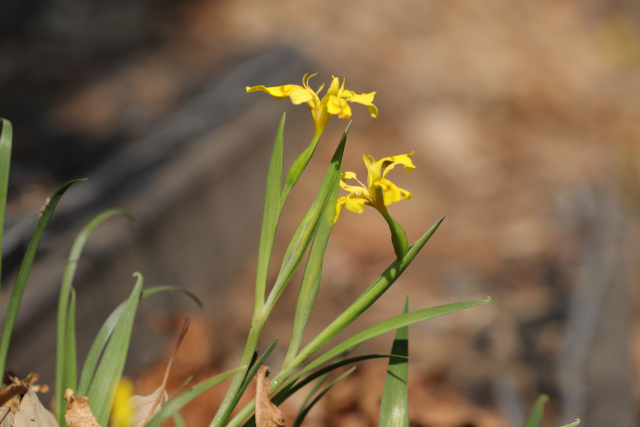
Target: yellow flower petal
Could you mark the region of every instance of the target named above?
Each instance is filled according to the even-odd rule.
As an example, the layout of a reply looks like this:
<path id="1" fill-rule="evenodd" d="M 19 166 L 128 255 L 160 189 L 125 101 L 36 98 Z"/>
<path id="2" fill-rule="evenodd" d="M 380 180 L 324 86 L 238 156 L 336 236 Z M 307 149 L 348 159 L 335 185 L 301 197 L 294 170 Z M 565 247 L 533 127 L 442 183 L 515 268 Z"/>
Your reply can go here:
<path id="1" fill-rule="evenodd" d="M 291 100 L 293 104 L 298 105 L 309 101 L 313 99 L 313 94 L 308 90 L 304 88 L 299 88 L 291 93 L 290 96 Z"/>
<path id="2" fill-rule="evenodd" d="M 402 189 L 398 187 L 390 181 L 386 179 L 382 179 L 374 184 L 376 187 L 381 188 L 384 196 L 384 205 L 386 206 L 404 199 L 411 199 L 411 193 L 406 190 Z"/>
<path id="3" fill-rule="evenodd" d="M 279 100 L 283 100 L 289 97 L 291 94 L 293 92 L 300 89 L 304 89 L 303 87 L 296 85 L 286 85 L 274 87 L 266 87 L 262 85 L 252 87 L 246 87 L 247 93 L 251 92 L 262 91 L 266 92 L 271 95 L 275 97 Z"/>
<path id="4" fill-rule="evenodd" d="M 343 196 L 338 199 L 336 205 L 336 210 L 334 218 L 334 225 L 336 221 L 337 222 L 338 219 L 342 209 L 345 204 L 346 200 L 348 196 Z"/>
<path id="5" fill-rule="evenodd" d="M 326 104 L 327 112 L 333 115 L 337 115 L 344 120 L 348 120 L 351 116 L 351 109 L 346 101 L 338 97 L 334 96 L 330 96 L 328 99 Z"/>
<path id="6" fill-rule="evenodd" d="M 349 210 L 356 213 L 360 213 L 364 210 L 364 206 L 367 200 L 363 197 L 352 194 L 347 197 L 345 203 L 345 207 Z"/>
<path id="7" fill-rule="evenodd" d="M 410 173 L 415 167 L 410 158 L 414 153 L 413 151 L 407 154 L 395 156 L 384 158 L 377 162 L 380 168 L 386 168 L 382 176 L 384 178 L 395 166 L 399 164 L 403 165 L 406 171 Z"/>
<path id="8" fill-rule="evenodd" d="M 350 92 L 354 95 L 348 98 L 350 102 L 354 102 L 362 104 L 367 106 L 370 115 L 374 118 L 378 116 L 378 110 L 376 106 L 372 104 L 376 92 L 372 92 L 368 94 L 357 95 L 352 92 Z"/>
<path id="9" fill-rule="evenodd" d="M 331 96 L 335 96 L 339 94 L 340 89 L 340 85 L 338 77 L 332 76 L 332 81 L 330 86 L 325 96 L 327 97 Z M 344 84 L 343 82 L 343 86 L 344 88 Z"/>

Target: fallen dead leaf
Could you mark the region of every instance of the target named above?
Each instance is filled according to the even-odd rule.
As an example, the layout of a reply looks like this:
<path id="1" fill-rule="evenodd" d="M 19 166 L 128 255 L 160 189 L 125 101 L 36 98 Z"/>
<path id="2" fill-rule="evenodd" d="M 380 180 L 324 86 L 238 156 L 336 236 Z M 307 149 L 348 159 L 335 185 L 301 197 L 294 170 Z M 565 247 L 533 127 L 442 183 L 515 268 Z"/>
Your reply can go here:
<path id="1" fill-rule="evenodd" d="M 256 423 L 257 427 L 285 427 L 285 420 L 280 410 L 271 400 L 269 396 L 269 393 L 272 387 L 270 380 L 268 379 L 269 371 L 269 366 L 263 365 L 258 369 L 257 378 L 256 401 Z"/>
<path id="2" fill-rule="evenodd" d="M 69 402 L 65 415 L 65 419 L 68 427 L 100 427 L 90 408 L 88 397 L 84 397 L 78 398 L 73 395 L 73 390 L 67 389 L 64 395 L 65 399 Z"/>
<path id="3" fill-rule="evenodd" d="M 14 415 L 11 411 L 11 410 L 10 406 L 1 406 L 0 409 L 0 427 L 12 427 L 14 423 Z"/>
<path id="4" fill-rule="evenodd" d="M 128 422 L 126 427 L 143 427 L 151 417 L 160 411 L 165 402 L 168 400 L 168 396 L 165 390 L 165 384 L 163 384 L 152 393 L 146 396 L 135 395 L 130 398 L 127 403 L 127 407 L 131 408 L 131 412 L 127 418 Z M 115 425 L 122 425 L 120 421 L 116 421 Z"/>
<path id="5" fill-rule="evenodd" d="M 22 399 L 18 411 L 15 413 L 13 425 L 15 427 L 59 427 L 52 413 L 49 411 L 42 405 L 33 389 L 30 386 Z"/>

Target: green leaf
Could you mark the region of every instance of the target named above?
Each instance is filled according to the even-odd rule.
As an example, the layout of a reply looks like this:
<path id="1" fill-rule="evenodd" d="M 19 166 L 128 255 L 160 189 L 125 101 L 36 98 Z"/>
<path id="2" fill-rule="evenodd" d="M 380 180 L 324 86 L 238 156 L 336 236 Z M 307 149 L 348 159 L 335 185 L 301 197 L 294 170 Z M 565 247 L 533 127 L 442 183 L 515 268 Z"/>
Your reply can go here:
<path id="1" fill-rule="evenodd" d="M 142 290 L 143 279 L 141 273 L 133 273 L 138 278 L 134 288 L 119 318 L 107 345 L 90 387 L 87 394 L 92 405 L 92 411 L 99 425 L 107 425 L 115 394 L 115 387 L 121 378 L 129 347 L 133 324 Z"/>
<path id="2" fill-rule="evenodd" d="M 313 401 L 302 410 L 298 415 L 294 423 L 294 427 L 299 427 L 304 419 L 308 413 L 317 402 L 336 384 L 349 375 L 357 368 L 353 367 L 333 381 L 320 392 Z"/>
<path id="3" fill-rule="evenodd" d="M 528 418 L 525 423 L 524 427 L 539 427 L 541 423 L 545 405 L 549 400 L 547 395 L 541 395 L 537 400 Z"/>
<path id="4" fill-rule="evenodd" d="M 342 342 L 325 353 L 306 366 L 290 379 L 287 384 L 294 382 L 303 375 L 335 357 L 344 351 L 354 346 L 380 335 L 409 325 L 455 312 L 464 309 L 486 304 L 490 299 L 485 300 L 456 303 L 425 309 L 402 315 L 386 320 L 366 329 Z"/>
<path id="5" fill-rule="evenodd" d="M 336 182 L 325 206 L 316 231 L 311 247 L 302 279 L 297 301 L 296 306 L 292 329 L 292 335 L 289 347 L 285 358 L 284 365 L 288 365 L 291 361 L 297 355 L 307 323 L 316 299 L 321 279 L 323 262 L 324 256 L 330 235 L 333 227 L 336 208 L 335 203 L 339 189 L 338 182 Z"/>
<path id="6" fill-rule="evenodd" d="M 4 372 L 9 345 L 25 286 L 39 245 L 47 225 L 62 195 L 74 184 L 83 180 L 74 180 L 65 184 L 59 188 L 45 205 L 29 242 L 14 284 L 8 306 L 1 338 L 0 339 L 0 374 Z"/>
<path id="7" fill-rule="evenodd" d="M 230 406 L 231 408 L 235 408 L 242 395 L 248 386 L 255 376 L 259 368 L 275 348 L 277 344 L 278 340 L 276 339 L 267 349 L 256 361 L 251 367 L 245 375 L 244 380 L 237 393 L 235 394 Z"/>
<path id="8" fill-rule="evenodd" d="M 172 415 L 175 427 L 186 427 L 186 423 L 185 423 L 184 419 L 179 412 L 175 411 Z"/>
<path id="9" fill-rule="evenodd" d="M 241 367 L 234 369 L 205 380 L 195 385 L 180 395 L 166 402 L 162 408 L 144 427 L 158 427 L 174 413 L 178 411 L 192 400 L 216 385 L 229 378 L 235 374 L 247 369 L 247 366 L 241 366 Z"/>
<path id="10" fill-rule="evenodd" d="M 66 351 L 68 340 L 65 335 L 70 329 L 67 321 L 69 300 L 72 289 L 72 284 L 79 259 L 87 240 L 95 228 L 107 219 L 117 214 L 124 214 L 132 221 L 134 221 L 133 215 L 128 211 L 121 209 L 110 209 L 93 218 L 79 233 L 71 249 L 63 276 L 58 305 L 57 318 L 57 342 L 55 399 L 55 415 L 60 426 L 66 425 L 64 418 L 66 410 L 66 402 L 63 397 L 64 391 L 68 388 L 76 389 L 75 351 L 72 357 L 74 361 L 73 376 L 73 383 L 68 382 L 70 373 L 66 373 L 67 357 Z"/>
<path id="11" fill-rule="evenodd" d="M 304 255 L 314 233 L 316 229 L 316 225 L 320 216 L 324 210 L 326 204 L 336 202 L 328 200 L 339 180 L 342 161 L 342 157 L 347 138 L 349 127 L 347 127 L 333 157 L 317 195 L 311 207 L 297 228 L 285 254 L 279 274 L 266 302 L 263 312 L 263 319 L 266 319 L 280 296 L 291 279 Z"/>
<path id="12" fill-rule="evenodd" d="M 314 153 L 321 135 L 322 134 L 315 134 L 313 139 L 309 146 L 299 155 L 293 163 L 288 172 L 285 181 L 285 185 L 283 190 L 281 199 L 283 203 L 287 198 L 290 191 L 295 185 Z M 346 129 L 349 130 L 350 122 Z"/>
<path id="13" fill-rule="evenodd" d="M 287 386 L 281 388 L 271 400 L 277 405 L 279 405 L 295 393 L 313 381 L 319 378 L 325 377 L 334 370 L 345 365 L 351 364 L 370 359 L 396 357 L 392 355 L 387 355 L 371 354 L 338 361 L 319 370 L 314 372 L 296 384 L 288 383 Z M 246 405 L 229 423 L 228 427 L 239 425 L 243 421 L 254 411 L 255 400 Z M 256 424 L 253 417 L 243 424 L 243 427 L 250 427 Z M 321 378 L 320 382 L 325 382 Z M 312 391 L 310 395 L 315 394 Z M 305 400 L 305 404 L 309 399 Z M 315 390 L 321 385 L 318 385 Z"/>
<path id="14" fill-rule="evenodd" d="M 326 328 L 311 341 L 307 346 L 303 348 L 290 365 L 289 372 L 284 372 L 283 375 L 287 376 L 309 357 L 313 354 L 354 321 L 384 293 L 406 269 L 440 225 L 444 219 L 443 217 L 417 241 L 410 247 L 407 253 L 403 258 L 395 260 L 369 288 L 349 307 L 340 315 Z"/>
<path id="15" fill-rule="evenodd" d="M 580 421 L 580 419 L 575 419 L 577 420 L 572 423 L 568 424 L 564 426 L 561 427 L 574 427 L 578 425 L 579 425 Z"/>
<path id="16" fill-rule="evenodd" d="M 1 274 L 2 251 L 2 245 L 7 195 L 9 175 L 12 143 L 12 127 L 11 122 L 5 119 L 0 119 L 1 130 L 0 137 L 0 272 Z"/>
<path id="17" fill-rule="evenodd" d="M 402 226 L 390 216 L 385 207 L 383 215 L 389 226 L 390 230 L 395 254 L 398 259 L 402 259 L 406 254 L 408 250 L 408 243 L 406 233 Z M 382 188 L 377 186 L 377 190 L 379 194 L 377 197 L 381 197 L 380 201 L 383 200 Z"/>
<path id="18" fill-rule="evenodd" d="M 97 334 L 92 344 L 85 360 L 78 385 L 77 396 L 86 396 L 91 385 L 99 358 L 114 330 L 122 312 L 127 304 L 127 300 L 118 306 L 108 317 Z M 140 299 L 143 299 L 159 292 L 169 291 L 170 292 L 180 292 L 185 294 L 191 298 L 202 308 L 203 304 L 195 294 L 181 287 L 164 285 L 166 286 L 158 286 L 143 290 Z"/>
<path id="19" fill-rule="evenodd" d="M 391 358 L 389 362 L 381 404 L 379 422 L 380 427 L 409 427 L 408 399 L 408 327 L 398 328 L 392 347 L 391 353 L 394 355 L 404 356 L 406 358 Z M 408 300 L 406 296 L 403 310 L 403 314 L 408 314 Z"/>
<path id="20" fill-rule="evenodd" d="M 281 201 L 282 173 L 283 143 L 283 131 L 286 114 L 283 114 L 276 136 L 268 171 L 264 205 L 257 264 L 255 302 L 255 313 L 261 313 L 264 305 L 265 291 L 267 278 L 274 240 L 278 222 L 284 200 Z"/>
<path id="21" fill-rule="evenodd" d="M 68 311 L 67 327 L 65 339 L 65 348 L 64 371 L 63 383 L 65 388 L 70 388 L 74 390 L 77 388 L 77 363 L 76 340 L 76 294 L 75 289 L 71 288 L 71 296 Z"/>

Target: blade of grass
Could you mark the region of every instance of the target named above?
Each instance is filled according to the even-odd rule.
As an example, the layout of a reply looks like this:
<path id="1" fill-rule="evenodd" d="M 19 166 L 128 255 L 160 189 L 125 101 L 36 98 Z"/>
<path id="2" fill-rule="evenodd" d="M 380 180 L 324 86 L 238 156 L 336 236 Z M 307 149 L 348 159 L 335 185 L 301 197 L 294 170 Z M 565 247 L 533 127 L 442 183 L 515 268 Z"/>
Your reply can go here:
<path id="1" fill-rule="evenodd" d="M 286 113 L 282 117 L 276 136 L 268 171 L 260 239 L 257 265 L 255 299 L 255 313 L 262 313 L 264 304 L 266 283 L 271 255 L 278 222 L 281 211 L 282 167 L 283 149 L 283 131 Z"/>
<path id="2" fill-rule="evenodd" d="M 7 195 L 9 175 L 12 143 L 12 127 L 11 122 L 5 119 L 0 119 L 1 132 L 0 135 L 0 276 L 1 274 L 2 252 L 2 245 Z"/>
<path id="3" fill-rule="evenodd" d="M 186 423 L 185 423 L 184 419 L 179 412 L 178 413 L 177 411 L 172 414 L 172 418 L 174 422 L 175 427 L 186 427 Z"/>
<path id="4" fill-rule="evenodd" d="M 78 385 L 77 396 L 86 396 L 91 385 L 99 359 L 110 337 L 127 302 L 128 301 L 124 301 L 110 314 L 97 334 L 92 344 L 85 360 Z M 183 293 L 191 298 L 202 308 L 203 304 L 195 294 L 181 287 L 165 285 L 142 290 L 140 300 L 157 293 L 166 291 L 173 292 L 179 292 Z"/>
<path id="5" fill-rule="evenodd" d="M 278 340 L 276 339 L 267 349 L 256 361 L 247 372 L 245 375 L 244 381 L 236 394 L 234 399 L 230 407 L 235 408 L 242 395 L 252 380 L 255 376 L 257 372 L 260 367 L 275 348 L 277 344 Z"/>
<path id="6" fill-rule="evenodd" d="M 314 202 L 296 230 L 286 251 L 281 268 L 275 283 L 267 299 L 263 312 L 263 319 L 266 319 L 280 296 L 291 279 L 304 255 L 314 233 L 316 229 L 316 225 L 329 199 L 339 181 L 342 162 L 342 158 L 349 130 L 348 125 L 330 163 L 330 165 L 326 173 Z"/>
<path id="7" fill-rule="evenodd" d="M 65 339 L 65 358 L 63 383 L 65 388 L 70 388 L 74 390 L 77 388 L 77 362 L 76 339 L 76 294 L 75 289 L 72 288 L 70 302 L 68 312 L 67 329 Z"/>
<path id="8" fill-rule="evenodd" d="M 409 427 L 408 399 L 408 327 L 406 326 L 398 329 L 392 347 L 391 354 L 406 357 L 404 358 L 391 358 L 389 361 L 385 384 L 381 404 L 379 422 L 380 427 Z M 403 314 L 408 314 L 408 300 L 406 296 L 403 310 Z"/>
<path id="9" fill-rule="evenodd" d="M 524 427 L 539 427 L 541 423 L 545 405 L 549 399 L 547 395 L 541 395 L 537 400 L 528 418 L 525 423 Z"/>
<path id="10" fill-rule="evenodd" d="M 121 314 L 110 338 L 87 394 L 92 405 L 94 415 L 99 425 L 107 425 L 115 394 L 115 385 L 120 381 L 126 359 L 134 320 L 142 290 L 143 276 L 139 273 L 133 273 L 137 278 L 134 288 Z"/>
<path id="11" fill-rule="evenodd" d="M 66 411 L 66 402 L 63 397 L 64 391 L 68 388 L 76 389 L 76 369 L 74 364 L 73 374 L 74 378 L 72 387 L 67 380 L 69 377 L 66 371 L 67 356 L 66 351 L 68 339 L 64 336 L 69 329 L 67 320 L 68 312 L 69 296 L 72 291 L 72 284 L 79 259 L 87 240 L 95 228 L 107 219 L 117 214 L 124 214 L 133 222 L 135 220 L 130 212 L 123 209 L 111 209 L 100 214 L 90 221 L 80 232 L 76 238 L 70 252 L 64 272 L 60 291 L 57 314 L 56 379 L 54 398 L 55 404 L 55 415 L 59 425 L 64 427 L 65 423 L 64 414 Z M 74 352 L 73 358 L 77 357 Z"/>
<path id="12" fill-rule="evenodd" d="M 289 347 L 285 358 L 284 365 L 288 365 L 291 361 L 297 355 L 307 323 L 316 299 L 321 279 L 323 262 L 324 256 L 330 235 L 333 227 L 336 208 L 335 207 L 339 187 L 336 181 L 325 206 L 316 231 L 311 247 L 303 275 L 297 301 L 296 306 L 292 329 L 292 335 Z"/>
<path id="13" fill-rule="evenodd" d="M 298 180 L 314 153 L 322 133 L 318 134 L 315 134 L 313 139 L 309 146 L 296 158 L 289 170 L 286 177 L 284 186 L 281 197 L 283 204 L 292 188 L 294 187 Z M 350 126 L 350 122 L 347 128 Z"/>
<path id="14" fill-rule="evenodd" d="M 73 180 L 60 187 L 46 203 L 30 239 L 13 287 L 0 340 L 0 373 L 4 373 L 7 354 L 11 337 L 17 316 L 21 300 L 28 277 L 38 248 L 47 225 L 62 195 L 74 184 L 83 180 Z"/>
<path id="15" fill-rule="evenodd" d="M 577 420 L 572 423 L 568 424 L 564 426 L 561 427 L 574 427 L 578 425 L 579 425 L 580 421 L 580 419 L 575 419 Z"/>
<path id="16" fill-rule="evenodd" d="M 165 403 L 163 407 L 144 427 L 158 427 L 175 412 L 179 410 L 195 398 L 206 391 L 237 373 L 246 370 L 247 366 L 241 366 L 241 367 L 234 369 L 205 380 L 195 385 L 180 395 Z"/>
<path id="17" fill-rule="evenodd" d="M 311 403 L 304 408 L 298 415 L 294 423 L 294 427 L 299 427 L 306 416 L 313 407 L 332 387 L 352 373 L 357 367 L 353 367 L 333 381 L 322 390 Z"/>

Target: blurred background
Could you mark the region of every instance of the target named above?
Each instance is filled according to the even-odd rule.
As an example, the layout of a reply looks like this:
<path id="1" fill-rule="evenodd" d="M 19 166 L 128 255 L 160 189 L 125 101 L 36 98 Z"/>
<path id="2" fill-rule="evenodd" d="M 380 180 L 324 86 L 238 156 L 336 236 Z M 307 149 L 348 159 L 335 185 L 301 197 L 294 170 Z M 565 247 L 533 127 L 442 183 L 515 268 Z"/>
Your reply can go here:
<path id="1" fill-rule="evenodd" d="M 351 1 L 338 4 L 317 1 L 191 0 L 181 2 L 137 0 L 3 0 L 0 4 L 0 115 L 14 122 L 14 141 L 3 257 L 2 295 L 8 295 L 39 209 L 58 186 L 72 178 L 89 177 L 67 192 L 55 213 L 27 286 L 7 366 L 22 377 L 32 370 L 53 385 L 56 298 L 65 261 L 76 233 L 95 214 L 114 206 L 131 209 L 139 221 L 134 227 L 123 217 L 109 220 L 92 235 L 77 273 L 79 357 L 81 363 L 95 333 L 111 310 L 131 292 L 134 270 L 143 273 L 146 286 L 177 284 L 196 292 L 206 304 L 202 311 L 181 295 L 157 295 L 141 303 L 126 373 L 137 378 L 140 393 L 155 390 L 184 315 L 190 314 L 194 322 L 173 370 L 170 390 L 192 373 L 199 379 L 236 366 L 250 324 L 257 247 L 268 160 L 280 115 L 286 110 L 285 167 L 308 145 L 314 130 L 307 108 L 260 93 L 245 94 L 245 86 L 300 84 L 304 73 L 318 72 L 311 85 L 329 84 L 331 76 L 346 76 L 346 87 L 358 93 L 376 91 L 377 119 L 356 103 L 343 168 L 365 176 L 362 152 L 378 158 L 415 151 L 413 174 L 396 167 L 390 178 L 414 197 L 389 208 L 413 242 L 446 213 L 448 217 L 401 279 L 338 340 L 401 312 L 403 293 L 409 296 L 410 310 L 491 296 L 492 303 L 410 327 L 411 425 L 424 427 L 519 426 L 539 393 L 550 395 L 544 425 L 567 423 L 578 417 L 587 426 L 638 426 L 640 339 L 638 332 L 638 216 L 640 200 L 640 5 L 632 0 Z M 395 259 L 386 223 L 373 209 L 359 215 L 344 211 L 329 242 L 320 292 L 306 337 L 318 332 L 353 301 Z M 376 426 L 386 362 L 362 363 L 357 372 L 332 390 L 308 417 L 307 426 Z M 333 117 L 305 174 L 290 196 L 279 227 L 271 271 L 273 279 L 291 235 L 310 204 L 346 123 Z M 269 363 L 276 370 L 285 354 L 300 276 L 296 276 L 264 331 L 263 349 L 277 336 L 281 340 Z M 221 386 L 182 411 L 189 426 L 208 425 L 224 392 Z M 393 336 L 386 335 L 360 346 L 358 352 L 388 353 Z M 283 410 L 290 421 L 302 400 L 291 400 Z"/>

